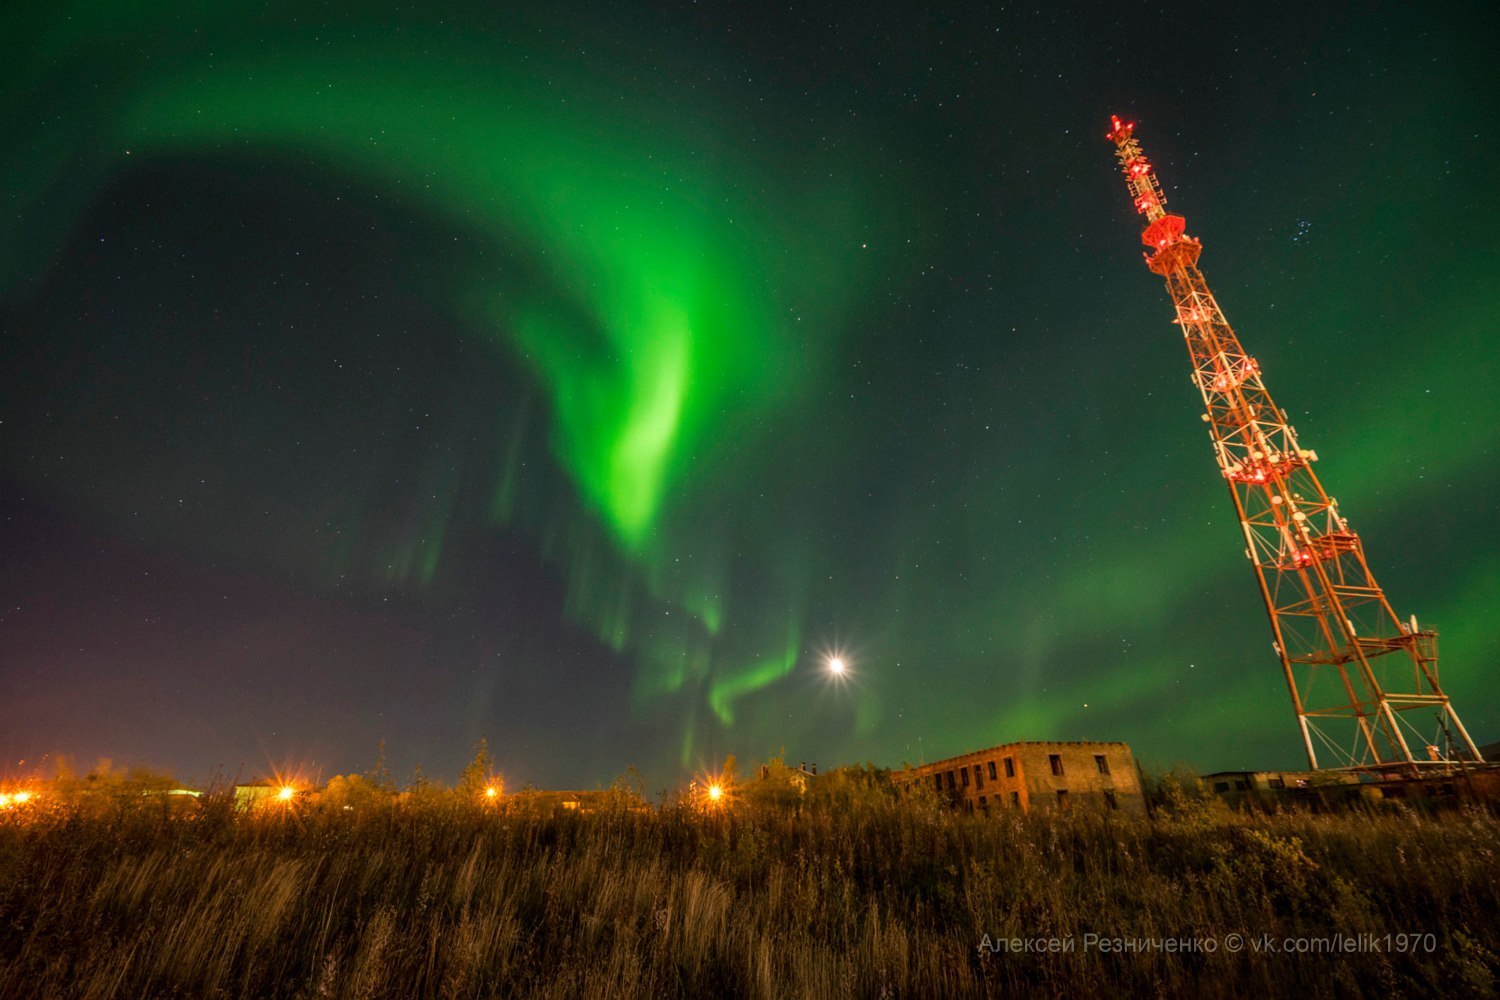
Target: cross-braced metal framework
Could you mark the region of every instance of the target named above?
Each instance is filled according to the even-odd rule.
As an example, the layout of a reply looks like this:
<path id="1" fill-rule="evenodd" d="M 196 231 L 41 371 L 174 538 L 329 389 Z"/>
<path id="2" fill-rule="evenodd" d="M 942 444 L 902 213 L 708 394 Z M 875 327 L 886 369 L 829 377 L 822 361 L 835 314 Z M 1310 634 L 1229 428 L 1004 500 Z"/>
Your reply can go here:
<path id="1" fill-rule="evenodd" d="M 1439 683 L 1436 631 L 1399 619 L 1370 571 L 1361 542 L 1312 469 L 1318 454 L 1300 445 L 1294 428 L 1265 388 L 1259 363 L 1244 350 L 1197 267 L 1202 242 L 1185 234 L 1185 218 L 1167 212 L 1165 195 L 1129 124 L 1115 117 L 1107 137 L 1114 143 L 1135 207 L 1148 223 L 1142 234 L 1148 269 L 1164 278 L 1187 346 L 1217 462 L 1229 488 L 1272 626 L 1274 648 L 1281 661 L 1310 765 L 1406 772 L 1480 761 L 1480 755 Z"/>

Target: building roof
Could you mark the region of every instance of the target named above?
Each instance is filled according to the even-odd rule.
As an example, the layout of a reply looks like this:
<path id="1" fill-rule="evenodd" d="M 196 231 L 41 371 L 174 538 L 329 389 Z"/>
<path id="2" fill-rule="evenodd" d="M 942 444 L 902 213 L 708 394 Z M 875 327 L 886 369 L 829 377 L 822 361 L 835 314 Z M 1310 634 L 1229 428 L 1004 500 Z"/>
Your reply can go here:
<path id="1" fill-rule="evenodd" d="M 978 756 L 995 754 L 1024 747 L 1063 747 L 1067 748 L 1112 747 L 1123 748 L 1126 752 L 1130 752 L 1129 745 L 1122 741 L 1102 741 L 1029 740 L 1004 743 L 991 747 L 968 751 L 922 764 L 910 765 L 914 771 L 941 766 L 961 759 Z"/>

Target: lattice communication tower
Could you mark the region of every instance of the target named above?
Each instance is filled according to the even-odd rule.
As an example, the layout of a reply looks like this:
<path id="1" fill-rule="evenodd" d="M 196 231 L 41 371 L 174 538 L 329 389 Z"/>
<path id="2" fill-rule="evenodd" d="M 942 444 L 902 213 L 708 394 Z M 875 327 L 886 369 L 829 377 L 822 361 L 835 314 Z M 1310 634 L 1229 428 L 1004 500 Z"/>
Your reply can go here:
<path id="1" fill-rule="evenodd" d="M 1164 278 L 1186 342 L 1214 453 L 1230 492 L 1271 623 L 1274 649 L 1280 659 L 1310 766 L 1410 773 L 1480 761 L 1480 755 L 1438 681 L 1437 631 L 1398 617 L 1368 567 L 1361 541 L 1312 469 L 1318 454 L 1300 446 L 1296 432 L 1265 388 L 1259 363 L 1244 350 L 1197 267 L 1202 242 L 1185 234 L 1185 218 L 1167 212 L 1162 187 L 1133 133 L 1135 125 L 1113 117 L 1110 133 L 1135 206 L 1147 223 L 1142 235 L 1148 269 Z"/>

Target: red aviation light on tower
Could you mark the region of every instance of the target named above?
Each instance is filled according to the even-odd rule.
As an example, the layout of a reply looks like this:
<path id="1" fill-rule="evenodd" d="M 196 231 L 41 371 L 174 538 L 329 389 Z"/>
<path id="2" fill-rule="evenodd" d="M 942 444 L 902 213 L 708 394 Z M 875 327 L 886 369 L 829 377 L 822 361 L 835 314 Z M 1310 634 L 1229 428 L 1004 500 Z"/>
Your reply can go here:
<path id="1" fill-rule="evenodd" d="M 1164 277 L 1188 351 L 1214 454 L 1235 506 L 1247 558 L 1252 561 L 1310 766 L 1320 767 L 1319 753 L 1338 767 L 1411 774 L 1424 770 L 1457 768 L 1482 758 L 1438 681 L 1436 632 L 1398 618 L 1369 568 L 1360 541 L 1313 469 L 1318 454 L 1299 445 L 1297 434 L 1266 389 L 1258 362 L 1246 352 L 1196 266 L 1203 246 L 1185 233 L 1184 217 L 1166 212 L 1166 197 L 1129 124 L 1114 115 L 1109 134 L 1135 208 L 1147 218 L 1142 236 L 1149 270 Z"/>

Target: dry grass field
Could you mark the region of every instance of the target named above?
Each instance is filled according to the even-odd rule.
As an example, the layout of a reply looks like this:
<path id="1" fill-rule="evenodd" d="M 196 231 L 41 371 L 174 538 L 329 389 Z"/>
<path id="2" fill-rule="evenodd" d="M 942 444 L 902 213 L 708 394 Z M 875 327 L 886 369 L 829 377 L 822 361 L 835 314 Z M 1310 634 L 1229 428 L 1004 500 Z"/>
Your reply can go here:
<path id="1" fill-rule="evenodd" d="M 1492 995 L 1500 965 L 1500 820 L 1486 811 L 1235 814 L 1171 787 L 1149 820 L 1090 814 L 968 816 L 895 794 L 874 775 L 785 802 L 731 800 L 711 811 L 683 802 L 645 810 L 625 795 L 592 811 L 552 811 L 520 795 L 486 807 L 452 792 L 350 808 L 305 803 L 245 810 L 211 797 L 192 809 L 169 808 L 159 799 L 36 803 L 0 814 L 0 996 L 66 998 L 629 996 L 912 997 L 1004 995 L 1383 996 Z M 1374 947 L 1290 955 L 1257 949 L 1263 939 L 1326 939 L 1337 933 Z M 1014 951 L 1000 941 L 1054 939 L 1073 940 L 1072 951 Z M 1130 950 L 1106 952 L 1090 933 Z M 1181 941 L 1174 947 L 1117 942 Z"/>

